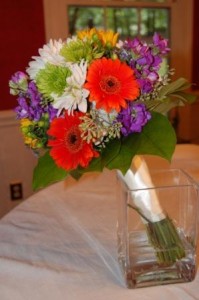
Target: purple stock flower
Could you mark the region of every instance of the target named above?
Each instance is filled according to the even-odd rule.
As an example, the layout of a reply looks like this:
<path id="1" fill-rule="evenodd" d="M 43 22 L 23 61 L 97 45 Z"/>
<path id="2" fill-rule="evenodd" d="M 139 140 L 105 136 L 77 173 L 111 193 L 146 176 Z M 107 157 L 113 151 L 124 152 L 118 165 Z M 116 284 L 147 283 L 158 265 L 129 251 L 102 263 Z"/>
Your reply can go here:
<path id="1" fill-rule="evenodd" d="M 23 93 L 19 94 L 18 101 L 18 106 L 14 109 L 17 114 L 17 118 L 20 119 L 24 118 L 28 118 L 31 120 L 38 121 L 41 119 L 42 115 L 46 113 L 49 115 L 49 119 L 52 120 L 56 115 L 58 110 L 54 108 L 53 108 L 51 104 L 43 105 L 42 104 L 42 97 L 33 81 L 29 82 L 28 87 L 26 93 Z"/>
<path id="2" fill-rule="evenodd" d="M 151 81 L 147 79 L 138 79 L 139 84 L 142 91 L 142 93 L 150 93 L 153 89 L 153 85 Z"/>
<path id="3" fill-rule="evenodd" d="M 23 72 L 19 71 L 17 72 L 11 77 L 11 81 L 16 84 L 18 85 L 19 84 L 23 81 L 28 79 L 28 76 Z"/>
<path id="4" fill-rule="evenodd" d="M 19 71 L 14 74 L 9 81 L 10 93 L 10 94 L 15 95 L 19 95 L 21 91 L 22 92 L 25 92 L 27 90 L 28 84 L 28 76 L 23 72 Z"/>
<path id="5" fill-rule="evenodd" d="M 52 121 L 56 116 L 57 118 L 58 109 L 56 109 L 50 104 L 47 105 L 49 106 L 46 106 L 44 110 L 49 116 L 49 120 Z"/>
<path id="6" fill-rule="evenodd" d="M 122 135 L 127 136 L 132 133 L 138 132 L 138 133 L 142 131 L 143 126 L 145 126 L 147 122 L 151 119 L 151 115 L 149 111 L 147 111 L 145 105 L 142 103 L 135 103 L 129 102 L 127 108 L 121 110 L 117 117 L 117 121 L 121 123 L 122 125 L 121 131 Z"/>
<path id="7" fill-rule="evenodd" d="M 168 40 L 163 38 L 157 33 L 155 33 L 153 37 L 153 42 L 156 47 L 160 49 L 158 50 L 163 54 L 167 54 L 170 50 L 170 48 L 168 48 Z"/>
<path id="8" fill-rule="evenodd" d="M 140 54 L 140 52 L 141 52 L 143 48 L 143 43 L 137 38 L 132 39 L 134 40 L 129 40 L 124 43 L 124 48 L 128 50 L 133 50 L 135 54 Z"/>
<path id="9" fill-rule="evenodd" d="M 135 73 L 135 75 L 139 82 L 140 83 L 141 93 L 149 93 L 153 90 L 154 86 L 159 79 L 158 71 L 159 71 L 162 61 L 162 57 L 167 54 L 170 49 L 168 47 L 168 41 L 160 36 L 159 34 L 155 33 L 153 37 L 153 43 L 150 44 L 144 43 L 138 38 L 124 42 L 124 50 L 121 51 L 123 60 L 126 56 L 126 60 Z M 124 51 L 126 52 L 124 56 Z"/>
<path id="10" fill-rule="evenodd" d="M 25 98 L 22 96 L 18 96 L 20 97 L 16 100 L 18 100 L 18 104 L 19 104 L 14 110 L 17 114 L 17 119 L 28 118 L 29 114 L 28 112 L 29 108 Z"/>

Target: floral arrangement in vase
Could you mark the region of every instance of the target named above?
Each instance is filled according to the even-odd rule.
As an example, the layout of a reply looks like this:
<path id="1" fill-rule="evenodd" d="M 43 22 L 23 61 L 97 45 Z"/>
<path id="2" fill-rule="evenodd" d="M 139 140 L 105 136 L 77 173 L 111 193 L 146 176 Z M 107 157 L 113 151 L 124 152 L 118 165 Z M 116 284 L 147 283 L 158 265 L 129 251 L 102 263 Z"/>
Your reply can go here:
<path id="1" fill-rule="evenodd" d="M 101 171 L 105 168 L 120 170 L 123 175 L 127 172 L 135 155 L 146 154 L 158 155 L 170 161 L 175 148 L 176 140 L 175 132 L 167 117 L 167 112 L 175 106 L 193 102 L 195 97 L 185 91 L 190 85 L 184 77 L 171 82 L 173 71 L 164 62 L 169 52 L 168 41 L 155 32 L 151 43 L 147 43 L 137 38 L 122 41 L 118 39 L 118 33 L 93 28 L 80 31 L 76 35 L 64 40 L 51 40 L 39 50 L 39 56 L 33 56 L 25 72 L 18 72 L 13 75 L 9 83 L 11 94 L 17 96 L 18 105 L 15 110 L 17 117 L 20 121 L 25 144 L 38 155 L 38 162 L 33 175 L 33 188 L 38 189 L 65 178 L 69 175 L 77 179 L 86 172 Z"/>

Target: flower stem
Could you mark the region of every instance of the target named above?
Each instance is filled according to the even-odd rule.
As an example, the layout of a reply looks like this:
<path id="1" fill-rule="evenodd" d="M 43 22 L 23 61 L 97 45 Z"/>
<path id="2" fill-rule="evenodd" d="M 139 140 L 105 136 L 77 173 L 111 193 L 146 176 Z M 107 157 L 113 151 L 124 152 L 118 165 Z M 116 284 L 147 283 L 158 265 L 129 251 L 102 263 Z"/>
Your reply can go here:
<path id="1" fill-rule="evenodd" d="M 179 260 L 184 257 L 185 257 L 185 253 L 184 246 L 176 228 L 173 223 L 171 219 L 167 216 L 166 218 L 160 221 L 156 222 L 150 222 L 146 224 L 146 228 L 149 240 L 153 246 L 156 251 L 156 255 L 159 263 L 162 264 L 167 265 L 172 264 L 178 260 Z"/>
<path id="2" fill-rule="evenodd" d="M 136 207 L 130 204 L 128 204 L 129 207 L 137 211 L 138 213 L 147 223 L 145 223 L 148 238 L 151 244 L 156 252 L 157 259 L 159 264 L 164 265 L 170 265 L 184 257 L 185 257 L 185 253 L 184 246 L 177 230 L 172 221 L 168 216 L 161 220 L 156 222 L 152 222 L 146 218 L 142 212 Z"/>

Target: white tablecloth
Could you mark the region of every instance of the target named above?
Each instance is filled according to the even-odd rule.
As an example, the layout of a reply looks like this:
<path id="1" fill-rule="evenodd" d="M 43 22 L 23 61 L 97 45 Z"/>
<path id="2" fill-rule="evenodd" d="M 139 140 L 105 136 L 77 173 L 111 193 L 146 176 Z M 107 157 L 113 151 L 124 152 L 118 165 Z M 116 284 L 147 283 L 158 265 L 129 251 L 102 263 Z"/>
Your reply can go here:
<path id="1" fill-rule="evenodd" d="M 36 193 L 4 217 L 0 222 L 0 300 L 71 300 L 75 299 L 82 300 L 157 300 L 168 300 L 172 299 L 179 300 L 199 299 L 199 273 L 193 282 L 184 284 L 176 284 L 154 287 L 130 290 L 125 287 L 117 260 L 116 226 L 117 214 L 117 203 L 115 199 L 115 187 L 116 181 L 115 172 L 105 171 L 101 174 L 87 175 L 77 182 L 71 179 L 53 185 Z M 184 155 L 189 148 L 184 149 L 179 148 L 175 155 L 173 166 L 189 169 L 192 174 L 199 182 L 199 152 L 198 147 L 194 157 L 187 153 L 187 160 Z M 168 167 L 166 162 L 158 160 L 157 167 L 163 166 Z M 149 165 L 154 163 L 153 159 L 149 159 Z"/>

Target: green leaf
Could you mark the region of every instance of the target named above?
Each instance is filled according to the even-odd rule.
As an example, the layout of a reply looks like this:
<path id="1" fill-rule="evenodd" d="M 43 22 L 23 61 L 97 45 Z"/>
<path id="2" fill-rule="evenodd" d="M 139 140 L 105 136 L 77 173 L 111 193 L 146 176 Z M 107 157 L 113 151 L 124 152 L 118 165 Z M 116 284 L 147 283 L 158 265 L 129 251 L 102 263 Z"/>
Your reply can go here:
<path id="1" fill-rule="evenodd" d="M 141 133 L 136 133 L 132 134 L 123 140 L 119 154 L 107 165 L 107 168 L 112 169 L 119 169 L 125 174 L 131 164 L 133 158 L 136 154 L 140 155 L 145 154 L 156 155 L 164 158 L 170 161 L 173 153 L 175 149 L 176 141 L 176 137 L 175 132 L 171 124 L 167 118 L 161 114 L 154 112 L 152 114 L 152 118 L 146 125 Z"/>
<path id="2" fill-rule="evenodd" d="M 186 92 L 180 91 L 176 91 L 172 93 L 171 93 L 168 95 L 163 99 L 150 100 L 146 102 L 146 105 L 149 110 L 152 110 L 161 113 L 166 113 L 173 108 L 177 106 L 183 106 L 188 103 L 189 104 L 191 104 L 195 102 L 197 98 L 197 96 L 193 94 Z"/>
<path id="3" fill-rule="evenodd" d="M 161 100 L 155 100 L 149 101 L 147 102 L 147 106 L 148 110 L 153 111 L 164 114 L 166 114 L 168 111 L 177 106 L 181 106 L 183 105 L 180 99 L 174 99 L 176 100 L 170 99 L 168 99 L 163 101 Z"/>
<path id="4" fill-rule="evenodd" d="M 77 167 L 77 169 L 70 171 L 70 175 L 76 180 L 79 180 L 83 174 L 81 171 L 81 169 L 80 171 Z"/>
<path id="5" fill-rule="evenodd" d="M 38 163 L 34 170 L 33 177 L 33 190 L 36 190 L 40 188 L 43 188 L 55 182 L 62 180 L 66 177 L 68 173 L 64 170 L 60 168 L 59 169 L 50 155 L 48 150 L 43 156 L 39 158 Z"/>
<path id="6" fill-rule="evenodd" d="M 136 154 L 145 154 L 156 155 L 166 159 L 166 160 L 171 161 L 172 156 L 175 149 L 176 143 L 176 135 L 174 129 L 171 124 L 167 117 L 159 113 L 155 112 L 152 113 L 152 118 L 147 124 L 144 128 L 141 135 L 140 136 L 140 141 L 138 150 Z"/>
<path id="7" fill-rule="evenodd" d="M 115 139 L 113 140 L 112 140 L 107 144 L 105 149 L 102 151 L 101 156 L 101 164 L 102 168 L 108 164 L 119 154 L 121 147 L 121 141 L 119 139 Z"/>
<path id="8" fill-rule="evenodd" d="M 139 147 L 139 134 L 133 134 L 123 140 L 121 146 L 120 151 L 117 156 L 110 161 L 107 165 L 107 168 L 111 170 L 114 169 L 120 169 L 124 174 L 128 170 L 131 164 L 133 158 L 137 151 L 137 147 Z"/>
<path id="9" fill-rule="evenodd" d="M 182 78 L 178 78 L 178 79 L 162 87 L 159 93 L 159 96 L 161 99 L 167 95 L 172 93 L 178 91 L 184 90 L 190 87 L 191 86 L 186 79 Z"/>
<path id="10" fill-rule="evenodd" d="M 191 104 L 195 102 L 197 98 L 197 96 L 193 94 L 189 93 L 186 93 L 182 91 L 178 91 L 176 92 L 171 94 L 171 97 L 175 97 L 181 99 L 184 103 L 188 103 Z"/>

